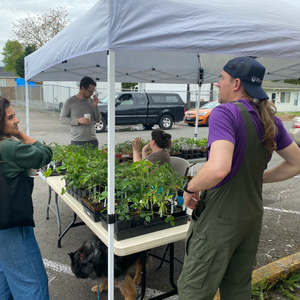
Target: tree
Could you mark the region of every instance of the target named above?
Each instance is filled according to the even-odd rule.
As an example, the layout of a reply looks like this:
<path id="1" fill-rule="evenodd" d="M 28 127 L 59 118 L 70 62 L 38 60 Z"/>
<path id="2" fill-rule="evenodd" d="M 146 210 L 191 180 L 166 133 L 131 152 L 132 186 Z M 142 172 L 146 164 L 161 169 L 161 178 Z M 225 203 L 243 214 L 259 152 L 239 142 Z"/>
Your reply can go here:
<path id="1" fill-rule="evenodd" d="M 56 9 L 49 9 L 47 13 L 40 15 L 31 16 L 30 14 L 25 18 L 16 20 L 16 23 L 13 23 L 13 35 L 23 46 L 28 45 L 36 45 L 37 49 L 41 47 L 63 29 L 66 25 L 70 23 L 70 19 L 67 19 L 68 13 L 65 8 L 60 7 Z"/>
<path id="2" fill-rule="evenodd" d="M 122 83 L 122 90 L 130 90 L 130 89 L 135 87 L 137 84 L 138 83 Z"/>
<path id="3" fill-rule="evenodd" d="M 24 51 L 16 60 L 16 76 L 17 74 L 20 78 L 24 78 L 25 77 L 24 64 L 24 58 L 35 51 L 36 51 L 36 46 L 34 45 L 29 45 L 27 46 L 26 46 Z"/>
<path id="4" fill-rule="evenodd" d="M 287 83 L 300 85 L 300 78 L 298 79 L 288 79 L 284 80 L 284 83 Z"/>
<path id="5" fill-rule="evenodd" d="M 4 71 L 10 71 L 14 73 L 15 74 L 17 74 L 16 69 L 16 60 L 23 52 L 23 48 L 21 44 L 18 41 L 14 40 L 15 41 L 8 40 L 3 48 L 3 52 L 1 53 L 4 57 L 2 61 L 4 64 Z"/>

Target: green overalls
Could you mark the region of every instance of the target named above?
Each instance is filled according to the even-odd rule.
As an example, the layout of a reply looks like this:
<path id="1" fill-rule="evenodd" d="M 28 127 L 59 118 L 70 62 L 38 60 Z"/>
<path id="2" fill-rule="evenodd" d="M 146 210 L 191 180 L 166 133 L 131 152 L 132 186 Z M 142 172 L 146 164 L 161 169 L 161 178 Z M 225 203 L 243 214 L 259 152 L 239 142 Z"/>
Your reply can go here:
<path id="1" fill-rule="evenodd" d="M 244 158 L 240 168 L 231 180 L 218 188 L 205 191 L 201 196 L 201 200 L 194 211 L 186 241 L 185 258 L 182 272 L 178 281 L 179 300 L 212 300 L 218 288 L 220 288 L 221 300 L 251 300 L 251 276 L 255 264 L 262 223 L 263 212 L 262 189 L 263 173 L 270 158 L 270 153 L 262 145 L 259 139 L 250 115 L 242 103 L 234 102 L 241 110 L 245 125 L 246 135 L 246 144 Z M 206 207 L 203 212 L 203 202 Z"/>

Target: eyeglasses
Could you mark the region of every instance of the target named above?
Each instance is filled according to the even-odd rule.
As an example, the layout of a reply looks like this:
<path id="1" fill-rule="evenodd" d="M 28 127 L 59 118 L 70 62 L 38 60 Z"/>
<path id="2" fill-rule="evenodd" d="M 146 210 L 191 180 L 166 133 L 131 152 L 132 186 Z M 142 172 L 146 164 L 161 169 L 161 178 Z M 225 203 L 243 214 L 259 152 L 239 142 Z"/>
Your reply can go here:
<path id="1" fill-rule="evenodd" d="M 91 94 L 95 93 L 93 92 L 95 91 L 91 91 L 87 89 L 85 90 L 87 91 Z"/>

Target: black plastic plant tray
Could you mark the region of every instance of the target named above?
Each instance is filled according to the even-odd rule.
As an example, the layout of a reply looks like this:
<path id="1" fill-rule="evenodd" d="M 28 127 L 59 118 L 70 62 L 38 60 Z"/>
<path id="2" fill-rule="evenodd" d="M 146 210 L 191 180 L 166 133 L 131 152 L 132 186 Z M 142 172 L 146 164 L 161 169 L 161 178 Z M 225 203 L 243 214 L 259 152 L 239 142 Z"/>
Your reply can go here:
<path id="1" fill-rule="evenodd" d="M 161 230 L 172 228 L 170 224 L 165 222 L 164 220 L 160 220 L 160 221 L 153 223 L 151 223 L 126 230 L 121 231 L 117 231 L 115 230 L 114 234 L 114 238 L 118 241 L 138 236 L 154 232 Z M 184 214 L 186 215 L 175 218 L 174 219 L 175 226 L 178 226 L 186 224 L 188 219 L 188 215 Z M 103 220 L 102 225 L 107 231 L 107 226 L 108 226 L 104 219 Z"/>
<path id="2" fill-rule="evenodd" d="M 99 222 L 101 221 L 101 217 L 102 213 L 98 212 L 100 213 L 95 213 L 88 208 L 85 204 L 81 202 L 81 203 L 86 214 L 95 222 Z"/>

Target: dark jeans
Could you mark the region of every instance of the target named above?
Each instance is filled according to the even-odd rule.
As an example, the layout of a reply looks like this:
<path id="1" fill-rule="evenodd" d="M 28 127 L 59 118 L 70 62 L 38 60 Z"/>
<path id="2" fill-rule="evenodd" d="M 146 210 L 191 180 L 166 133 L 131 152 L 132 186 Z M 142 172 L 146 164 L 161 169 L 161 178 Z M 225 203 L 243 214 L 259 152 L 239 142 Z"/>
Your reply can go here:
<path id="1" fill-rule="evenodd" d="M 74 145 L 85 146 L 90 143 L 92 144 L 93 148 L 99 149 L 98 148 L 99 143 L 97 139 L 90 141 L 71 141 L 71 144 Z"/>

